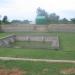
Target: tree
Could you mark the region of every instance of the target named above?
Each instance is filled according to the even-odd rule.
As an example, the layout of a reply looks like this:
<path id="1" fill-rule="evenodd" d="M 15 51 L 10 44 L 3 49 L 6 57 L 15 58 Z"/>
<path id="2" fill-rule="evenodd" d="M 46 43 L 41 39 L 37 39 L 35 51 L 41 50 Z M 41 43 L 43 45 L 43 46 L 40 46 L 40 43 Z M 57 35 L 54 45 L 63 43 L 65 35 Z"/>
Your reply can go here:
<path id="1" fill-rule="evenodd" d="M 23 23 L 26 24 L 30 24 L 31 21 L 27 20 L 24 20 Z"/>
<path id="2" fill-rule="evenodd" d="M 8 22 L 8 17 L 6 16 L 4 16 L 2 22 L 5 24 L 9 23 Z"/>
<path id="3" fill-rule="evenodd" d="M 55 14 L 57 13 L 51 13 L 49 16 L 48 14 L 44 9 L 38 8 L 37 11 L 37 16 L 44 16 L 45 18 L 45 20 L 42 20 L 47 22 L 47 24 L 52 23 L 59 23 L 59 18 L 61 18 L 57 15 Z"/>
<path id="4" fill-rule="evenodd" d="M 0 26 L 2 22 L 1 19 L 1 14 L 0 16 Z"/>
<path id="5" fill-rule="evenodd" d="M 60 23 L 64 24 L 68 24 L 69 23 L 68 19 L 64 18 L 60 20 Z"/>
<path id="6" fill-rule="evenodd" d="M 43 9 L 42 10 L 39 6 L 39 8 L 37 8 L 37 16 L 43 16 L 48 17 L 48 13 Z"/>
<path id="7" fill-rule="evenodd" d="M 0 32 L 2 32 L 2 28 L 1 25 L 2 23 L 1 18 L 1 14 L 0 16 Z"/>
<path id="8" fill-rule="evenodd" d="M 20 20 L 12 20 L 11 23 L 22 23 L 22 21 Z"/>
<path id="9" fill-rule="evenodd" d="M 11 23 L 22 24 L 28 24 L 32 21 L 26 20 L 23 21 L 19 20 L 12 20 Z"/>
<path id="10" fill-rule="evenodd" d="M 49 15 L 49 19 L 50 23 L 58 23 L 59 21 L 59 16 L 55 14 L 57 13 L 52 13 Z"/>
<path id="11" fill-rule="evenodd" d="M 75 18 L 73 18 L 72 17 L 71 22 L 75 24 Z"/>

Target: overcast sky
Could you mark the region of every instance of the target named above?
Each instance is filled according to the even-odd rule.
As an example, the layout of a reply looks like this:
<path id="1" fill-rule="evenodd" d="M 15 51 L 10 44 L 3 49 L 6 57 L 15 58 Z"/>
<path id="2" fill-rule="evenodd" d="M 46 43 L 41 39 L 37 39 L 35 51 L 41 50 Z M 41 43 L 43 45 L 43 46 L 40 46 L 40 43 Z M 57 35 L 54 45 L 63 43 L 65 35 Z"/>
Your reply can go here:
<path id="1" fill-rule="evenodd" d="M 74 18 L 75 16 L 75 0 L 0 0 L 0 15 L 5 16 L 3 15 L 7 15 L 9 19 L 10 20 L 15 19 L 26 20 L 24 19 L 34 20 L 36 16 L 36 10 L 39 6 L 40 7 L 44 9 L 49 13 L 53 13 L 54 12 L 60 16 L 61 16 L 61 18 L 65 17 L 69 19 L 72 18 Z"/>

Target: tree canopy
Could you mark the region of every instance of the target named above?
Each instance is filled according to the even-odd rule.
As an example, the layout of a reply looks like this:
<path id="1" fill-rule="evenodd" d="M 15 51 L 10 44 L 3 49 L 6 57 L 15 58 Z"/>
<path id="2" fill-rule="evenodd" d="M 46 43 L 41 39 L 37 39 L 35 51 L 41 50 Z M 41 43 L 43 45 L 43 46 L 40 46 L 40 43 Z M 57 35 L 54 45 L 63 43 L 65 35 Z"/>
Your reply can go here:
<path id="1" fill-rule="evenodd" d="M 6 16 L 4 16 L 2 22 L 5 24 L 9 23 L 8 22 L 8 17 Z"/>
<path id="2" fill-rule="evenodd" d="M 75 24 L 75 18 L 72 18 L 71 20 L 72 21 L 70 22 Z"/>

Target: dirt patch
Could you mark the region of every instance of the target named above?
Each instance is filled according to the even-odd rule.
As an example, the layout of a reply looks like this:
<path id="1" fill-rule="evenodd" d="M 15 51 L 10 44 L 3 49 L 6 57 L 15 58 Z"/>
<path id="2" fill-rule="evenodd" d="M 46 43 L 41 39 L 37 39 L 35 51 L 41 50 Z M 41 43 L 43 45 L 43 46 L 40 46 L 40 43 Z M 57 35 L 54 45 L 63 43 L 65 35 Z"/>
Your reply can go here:
<path id="1" fill-rule="evenodd" d="M 8 69 L 0 68 L 0 75 L 25 75 L 26 73 L 26 71 L 23 71 L 19 69 L 9 69 L 11 70 Z"/>
<path id="2" fill-rule="evenodd" d="M 69 74 L 67 75 L 74 74 L 75 74 L 75 68 L 67 68 L 62 70 L 61 69 L 60 73 L 65 75 Z"/>

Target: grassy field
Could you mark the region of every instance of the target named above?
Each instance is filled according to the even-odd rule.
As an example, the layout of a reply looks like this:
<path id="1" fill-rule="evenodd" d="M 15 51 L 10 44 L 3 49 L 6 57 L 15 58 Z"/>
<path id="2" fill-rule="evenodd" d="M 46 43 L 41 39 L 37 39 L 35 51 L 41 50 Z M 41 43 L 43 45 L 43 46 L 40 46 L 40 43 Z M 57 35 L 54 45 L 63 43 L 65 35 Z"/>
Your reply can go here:
<path id="1" fill-rule="evenodd" d="M 11 57 L 9 56 L 14 57 L 19 57 L 32 58 L 37 58 L 50 59 L 67 59 L 74 60 L 75 58 L 75 51 L 55 51 L 53 50 L 54 51 L 50 50 L 52 51 L 48 50 L 43 49 L 45 50 L 41 49 L 25 49 L 11 48 L 0 48 L 0 56 L 7 56 Z"/>
<path id="2" fill-rule="evenodd" d="M 50 32 L 52 33 L 36 33 L 38 34 L 34 33 L 23 33 L 21 34 L 26 34 L 26 35 L 28 34 L 35 35 L 39 34 L 37 35 L 41 34 L 39 35 L 46 35 L 44 34 L 49 35 L 57 35 L 59 36 L 60 44 L 60 49 L 58 50 L 40 49 L 42 48 L 38 49 L 22 48 L 0 48 L 0 56 L 15 57 L 20 57 L 31 58 L 35 58 L 50 59 L 60 59 L 58 60 L 64 59 L 71 60 L 75 60 L 75 33 L 69 32 L 64 32 L 66 33 L 62 32 L 58 32 L 56 33 Z M 26 74 L 24 75 L 65 75 L 59 72 L 63 71 L 65 69 L 67 70 L 69 68 L 74 68 L 74 72 L 75 70 L 75 64 L 63 63 L 53 63 L 37 62 L 29 62 L 25 61 L 27 62 L 23 61 L 1 61 L 0 59 L 0 68 L 2 68 L 2 67 L 6 69 L 16 69 L 14 68 L 20 69 L 26 72 Z M 0 36 L 0 38 L 5 36 L 11 33 L 1 33 Z M 73 74 L 65 74 L 68 75 L 75 75 L 75 73 Z M 22 33 L 16 33 L 18 35 Z M 20 43 L 18 42 L 18 44 L 22 44 Z"/>
<path id="3" fill-rule="evenodd" d="M 23 34 L 28 35 L 58 35 L 60 42 L 60 47 L 61 49 L 59 50 L 70 51 L 75 51 L 75 33 L 73 32 L 59 32 L 53 33 L 55 32 L 45 33 L 37 33 L 33 32 L 35 33 L 29 32 L 31 33 L 27 32 L 21 32 L 19 33 L 15 33 L 14 34 L 21 35 Z M 10 33 L 0 33 L 0 37 L 6 36 L 8 34 L 12 34 L 14 33 Z"/>
<path id="4" fill-rule="evenodd" d="M 11 33 L 0 33 L 0 38 L 2 38 L 8 36 L 8 35 L 11 35 Z M 12 34 L 14 34 L 12 33 Z"/>
<path id="5" fill-rule="evenodd" d="M 13 44 L 11 44 L 15 47 L 28 48 L 33 48 L 37 49 L 35 48 L 42 49 L 51 49 L 52 47 L 51 48 L 51 43 L 49 42 L 40 42 L 36 41 L 38 42 L 34 41 L 33 42 L 31 41 L 17 41 Z"/>
<path id="6" fill-rule="evenodd" d="M 66 70 L 70 68 L 71 70 L 72 68 L 75 69 L 75 64 L 63 63 L 51 63 L 37 62 L 31 62 L 17 61 L 0 61 L 0 68 L 4 68 L 8 69 L 12 70 L 10 69 L 16 69 L 14 68 L 19 69 L 25 71 L 25 74 L 23 75 L 65 75 L 60 72 L 64 70 L 66 69 Z M 68 75 L 75 75 L 75 73 L 73 74 L 65 74 Z"/>
<path id="7" fill-rule="evenodd" d="M 61 33 L 56 32 L 58 33 L 43 33 L 44 36 L 45 34 L 48 35 L 58 35 L 60 40 L 60 49 L 58 50 L 53 50 L 49 49 L 51 50 L 45 49 L 36 49 L 24 48 L 26 49 L 20 48 L 0 48 L 0 56 L 8 56 L 19 57 L 34 58 L 41 58 L 56 59 L 71 59 L 69 60 L 75 59 L 75 33 L 69 32 L 70 33 L 66 32 L 65 33 L 63 32 L 59 32 Z M 7 35 L 4 33 L 0 34 L 3 35 Z M 36 33 L 41 35 L 43 34 L 41 33 Z M 37 35 L 35 33 L 31 33 L 32 34 Z M 20 34 L 21 33 L 16 33 L 16 34 Z M 30 34 L 29 33 L 25 33 L 26 34 Z M 25 34 L 23 33 L 21 34 Z"/>

